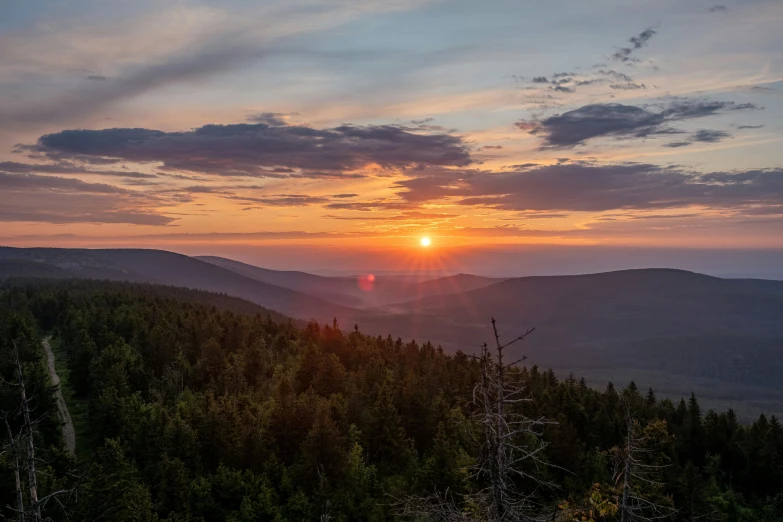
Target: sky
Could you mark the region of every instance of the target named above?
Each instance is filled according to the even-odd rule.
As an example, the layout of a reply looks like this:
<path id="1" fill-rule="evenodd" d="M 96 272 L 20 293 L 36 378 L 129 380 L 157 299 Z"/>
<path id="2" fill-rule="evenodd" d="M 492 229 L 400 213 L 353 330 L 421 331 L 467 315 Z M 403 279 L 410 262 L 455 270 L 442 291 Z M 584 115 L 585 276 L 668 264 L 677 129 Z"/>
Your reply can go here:
<path id="1" fill-rule="evenodd" d="M 208 0 L 0 0 L 0 244 L 14 246 L 143 247 L 232 257 L 268 267 L 319 270 L 407 270 L 419 268 L 512 275 L 656 266 L 671 266 L 724 274 L 779 274 L 783 265 L 783 32 L 783 4 L 778 0 L 551 0 L 547 2 L 434 0 Z"/>

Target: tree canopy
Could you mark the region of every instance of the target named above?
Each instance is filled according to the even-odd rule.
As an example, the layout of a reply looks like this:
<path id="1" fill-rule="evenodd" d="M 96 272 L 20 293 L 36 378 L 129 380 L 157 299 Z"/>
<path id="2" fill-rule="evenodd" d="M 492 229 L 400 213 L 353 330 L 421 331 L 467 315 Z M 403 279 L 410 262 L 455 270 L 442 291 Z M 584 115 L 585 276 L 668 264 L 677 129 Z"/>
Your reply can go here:
<path id="1" fill-rule="evenodd" d="M 216 295 L 148 285 L 82 281 L 14 281 L 0 288 L 0 373 L 7 383 L 14 379 L 8 356 L 13 340 L 20 344 L 30 392 L 43 419 L 35 434 L 45 464 L 43 489 L 79 479 L 79 498 L 46 509 L 53 520 L 85 520 L 300 521 L 305 520 L 366 521 L 396 520 L 400 515 L 394 500 L 415 494 L 444 492 L 468 514 L 471 494 L 487 485 L 469 471 L 481 452 L 482 431 L 474 416 L 473 391 L 481 376 L 481 361 L 464 353 L 448 354 L 433 344 L 364 335 L 359 328 L 342 329 L 339 324 L 298 324 L 244 302 Z M 783 520 L 783 429 L 778 418 L 762 416 L 749 426 L 739 423 L 733 412 L 701 411 L 696 397 L 674 402 L 630 386 L 619 390 L 610 384 L 600 392 L 573 376 L 559 380 L 551 370 L 525 366 L 508 370 L 530 400 L 519 404 L 527 417 L 550 419 L 542 434 L 544 467 L 535 471 L 550 487 L 533 487 L 521 477 L 519 487 L 530 493 L 541 514 L 559 520 L 617 520 L 621 489 L 616 462 L 627 437 L 626 409 L 631 408 L 651 466 L 661 464 L 661 482 L 638 484 L 639 492 L 673 508 L 672 520 L 753 521 Z M 39 338 L 52 331 L 63 348 L 75 397 L 88 403 L 89 422 L 76 436 L 90 441 L 74 462 L 60 447 L 56 404 L 44 368 Z M 0 505 L 6 518 L 14 518 L 13 470 L 7 452 L 0 456 Z M 19 406 L 13 387 L 0 385 L 0 410 L 13 413 Z"/>

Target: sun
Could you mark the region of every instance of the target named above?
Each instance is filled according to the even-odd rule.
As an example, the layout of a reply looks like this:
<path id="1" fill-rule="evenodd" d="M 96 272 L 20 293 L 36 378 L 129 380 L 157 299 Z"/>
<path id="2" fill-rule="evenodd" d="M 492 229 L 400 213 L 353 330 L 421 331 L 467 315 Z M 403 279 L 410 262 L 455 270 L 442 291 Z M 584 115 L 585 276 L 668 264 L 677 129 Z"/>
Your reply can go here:
<path id="1" fill-rule="evenodd" d="M 422 247 L 428 247 L 431 245 L 431 241 L 429 237 L 423 237 L 420 239 L 420 243 Z"/>

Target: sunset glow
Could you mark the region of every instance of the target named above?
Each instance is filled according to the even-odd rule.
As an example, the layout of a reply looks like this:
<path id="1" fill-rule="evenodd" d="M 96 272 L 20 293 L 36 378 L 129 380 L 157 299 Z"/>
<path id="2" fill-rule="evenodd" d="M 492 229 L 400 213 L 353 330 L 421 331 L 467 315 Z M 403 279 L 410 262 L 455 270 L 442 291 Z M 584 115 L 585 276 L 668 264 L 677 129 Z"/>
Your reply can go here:
<path id="1" fill-rule="evenodd" d="M 661 11 L 654 3 L 615 9 L 605 18 L 579 2 L 537 5 L 534 10 L 504 2 L 467 3 L 460 8 L 426 0 L 360 3 L 326 0 L 313 10 L 309 2 L 132 2 L 118 15 L 109 4 L 73 0 L 60 13 L 37 1 L 12 3 L 5 12 L 0 44 L 15 51 L 0 58 L 0 150 L 0 245 L 171 248 L 188 253 L 243 251 L 243 259 L 263 262 L 260 249 L 273 253 L 278 268 L 310 266 L 336 249 L 351 257 L 349 269 L 372 269 L 369 252 L 393 247 L 398 258 L 413 243 L 428 248 L 424 234 L 436 235 L 438 252 L 455 245 L 476 256 L 500 248 L 580 246 L 668 249 L 783 250 L 783 148 L 783 62 L 780 57 L 783 4 L 776 0 L 759 0 L 712 10 L 681 2 Z M 308 253 L 286 258 L 292 244 Z M 403 30 L 407 38 L 388 39 Z"/>
<path id="2" fill-rule="evenodd" d="M 568 521 L 691 520 L 783 521 L 783 367 L 783 0 L 563 0 L 544 2 L 489 0 L 0 0 L 0 415 L 7 425 L 0 432 L 0 520 L 101 520 Z"/>

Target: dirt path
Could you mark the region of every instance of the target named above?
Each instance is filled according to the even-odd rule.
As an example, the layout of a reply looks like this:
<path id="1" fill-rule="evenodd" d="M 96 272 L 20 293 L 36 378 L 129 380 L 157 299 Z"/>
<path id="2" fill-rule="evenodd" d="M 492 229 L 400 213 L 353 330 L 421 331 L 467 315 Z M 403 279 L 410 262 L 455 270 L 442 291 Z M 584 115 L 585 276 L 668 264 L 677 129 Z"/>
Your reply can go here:
<path id="1" fill-rule="evenodd" d="M 60 379 L 56 372 L 55 363 L 55 358 L 49 342 L 50 337 L 42 339 L 42 343 L 47 355 L 48 370 L 52 384 L 58 387 L 56 392 L 59 414 L 63 424 L 62 429 L 64 442 L 69 453 L 75 457 L 75 429 L 62 393 L 60 386 Z"/>

